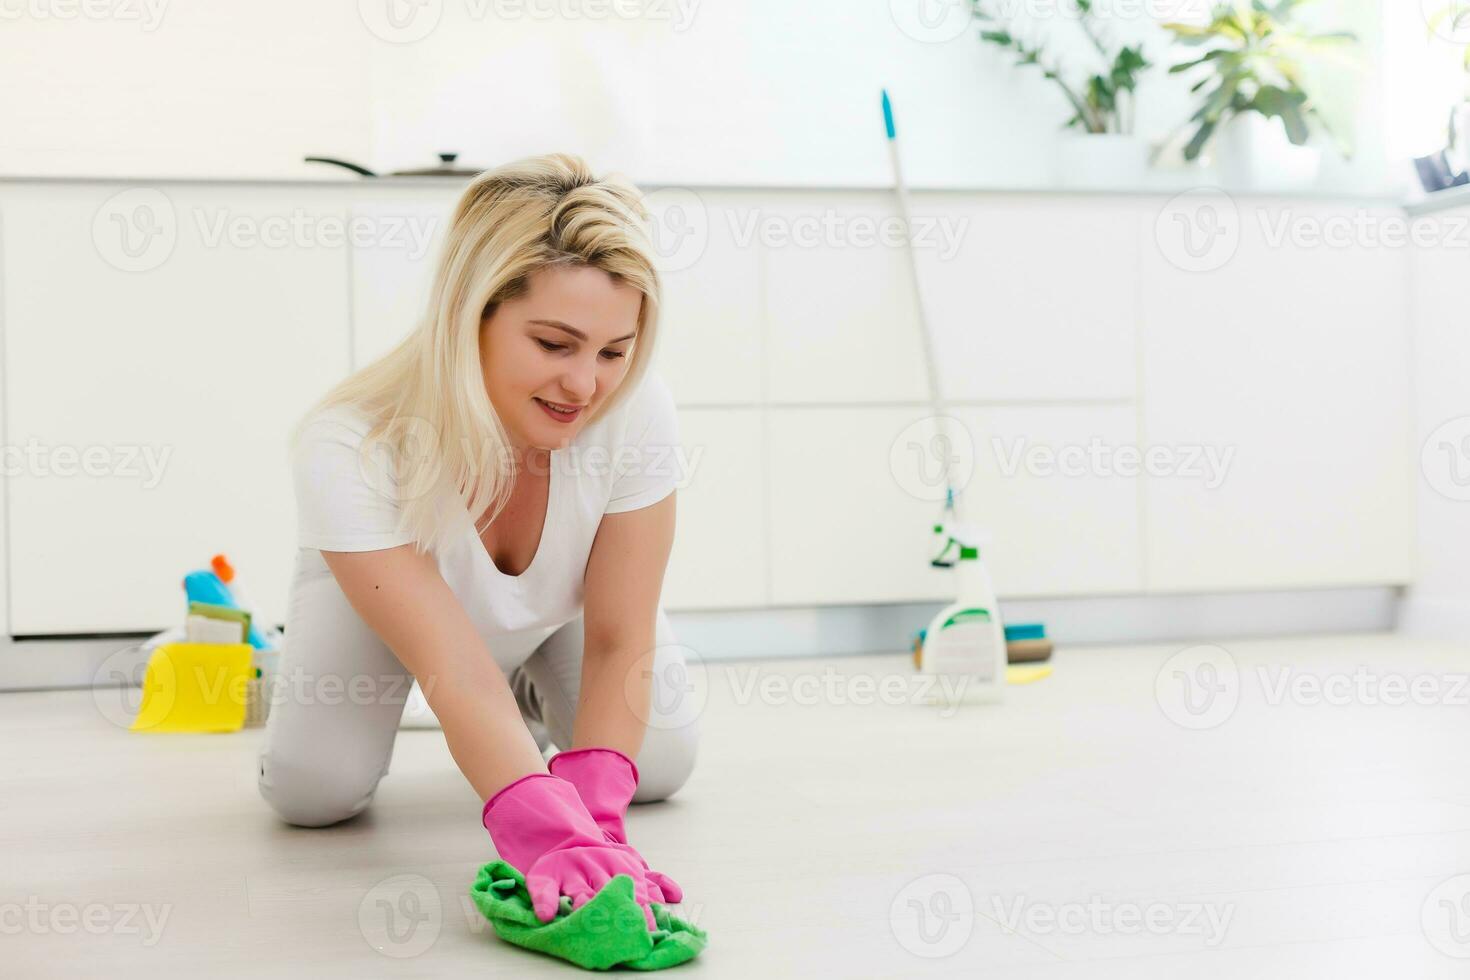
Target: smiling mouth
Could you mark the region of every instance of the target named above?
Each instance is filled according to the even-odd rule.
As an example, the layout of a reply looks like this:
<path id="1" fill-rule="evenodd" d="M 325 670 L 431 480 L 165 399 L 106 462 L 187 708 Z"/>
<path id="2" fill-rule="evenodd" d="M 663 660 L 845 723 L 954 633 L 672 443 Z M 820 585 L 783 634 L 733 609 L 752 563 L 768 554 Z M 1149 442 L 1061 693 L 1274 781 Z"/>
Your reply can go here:
<path id="1" fill-rule="evenodd" d="M 567 405 L 551 402 L 538 398 L 533 398 L 550 416 L 558 421 L 570 421 L 578 417 L 585 405 Z"/>

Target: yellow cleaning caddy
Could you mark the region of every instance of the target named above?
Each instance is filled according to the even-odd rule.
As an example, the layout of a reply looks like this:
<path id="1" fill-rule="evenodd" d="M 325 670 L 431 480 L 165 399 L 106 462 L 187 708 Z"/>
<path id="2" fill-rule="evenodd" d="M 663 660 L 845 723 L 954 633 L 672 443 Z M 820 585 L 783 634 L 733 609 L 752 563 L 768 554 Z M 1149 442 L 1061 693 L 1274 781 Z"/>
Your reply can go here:
<path id="1" fill-rule="evenodd" d="M 256 672 L 252 662 L 253 648 L 247 643 L 169 643 L 159 647 L 151 654 L 145 673 L 139 712 L 130 727 L 132 731 L 159 732 L 233 732 L 241 729 L 246 719 L 247 687 Z"/>

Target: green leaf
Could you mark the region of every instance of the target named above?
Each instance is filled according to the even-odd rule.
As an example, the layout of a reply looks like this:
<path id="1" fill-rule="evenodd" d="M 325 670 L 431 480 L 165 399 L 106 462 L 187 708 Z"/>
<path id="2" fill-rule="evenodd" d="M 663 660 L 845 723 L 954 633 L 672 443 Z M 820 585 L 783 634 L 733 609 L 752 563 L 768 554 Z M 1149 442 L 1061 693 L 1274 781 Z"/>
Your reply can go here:
<path id="1" fill-rule="evenodd" d="M 1217 122 L 1213 120 L 1206 120 L 1186 146 L 1183 152 L 1186 161 L 1195 161 L 1215 130 Z"/>
<path id="2" fill-rule="evenodd" d="M 1104 114 L 1110 114 L 1116 110 L 1116 98 L 1115 93 L 1109 82 L 1100 76 L 1093 76 L 1087 80 L 1086 91 L 1086 100 L 1088 104 Z"/>
<path id="3" fill-rule="evenodd" d="M 1222 50 L 1214 50 L 1195 60 L 1174 65 L 1168 70 L 1171 74 L 1183 72 L 1210 62 L 1224 59 L 1228 57 L 1228 53 Z"/>
<path id="4" fill-rule="evenodd" d="M 1289 92 L 1273 86 L 1263 86 L 1254 99 L 1254 109 L 1268 117 L 1278 117 L 1282 119 L 1289 139 L 1295 145 L 1304 145 L 1311 134 L 1302 109 L 1306 101 L 1306 95 L 1299 91 Z"/>
<path id="5" fill-rule="evenodd" d="M 1291 142 L 1298 146 L 1304 145 L 1310 137 L 1310 130 L 1306 119 L 1298 106 L 1294 104 L 1286 104 L 1280 114 Z"/>
<path id="6" fill-rule="evenodd" d="M 1232 79 L 1226 79 L 1206 99 L 1196 114 L 1199 119 L 1206 120 L 1219 120 L 1227 109 L 1231 107 L 1238 92 L 1238 86 L 1236 81 Z"/>
<path id="7" fill-rule="evenodd" d="M 1217 36 L 1206 27 L 1180 23 L 1163 23 L 1160 27 L 1173 33 L 1175 43 L 1187 46 L 1198 46 L 1215 41 Z"/>

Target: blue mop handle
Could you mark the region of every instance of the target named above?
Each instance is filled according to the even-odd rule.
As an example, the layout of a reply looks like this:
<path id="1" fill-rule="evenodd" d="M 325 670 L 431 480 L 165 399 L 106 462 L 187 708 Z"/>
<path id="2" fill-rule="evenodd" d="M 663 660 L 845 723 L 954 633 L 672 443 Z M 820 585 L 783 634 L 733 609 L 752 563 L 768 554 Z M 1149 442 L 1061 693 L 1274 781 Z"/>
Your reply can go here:
<path id="1" fill-rule="evenodd" d="M 896 139 L 896 130 L 892 110 L 891 102 L 886 89 L 882 89 L 882 106 L 887 139 L 891 141 Z"/>

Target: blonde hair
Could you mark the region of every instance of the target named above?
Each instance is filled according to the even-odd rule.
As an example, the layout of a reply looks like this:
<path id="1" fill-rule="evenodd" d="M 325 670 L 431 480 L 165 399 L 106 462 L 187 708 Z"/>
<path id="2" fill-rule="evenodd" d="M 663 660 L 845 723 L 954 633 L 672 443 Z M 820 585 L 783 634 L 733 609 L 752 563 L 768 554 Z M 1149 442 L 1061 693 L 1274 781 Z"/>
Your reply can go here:
<path id="1" fill-rule="evenodd" d="M 420 551 L 437 551 L 449 530 L 438 508 L 457 500 L 474 516 L 494 505 L 487 524 L 506 506 L 514 479 L 514 453 L 485 388 L 479 340 L 482 320 L 499 304 L 526 293 L 531 275 L 550 266 L 592 266 L 639 290 L 643 297 L 628 367 L 620 386 L 586 419 L 589 425 L 613 410 L 637 386 L 651 362 L 656 335 L 661 287 L 644 223 L 649 218 L 639 191 L 622 177 L 596 177 L 582 158 L 555 152 L 510 163 L 475 176 L 458 201 L 440 251 L 427 306 L 413 330 L 395 348 L 334 386 L 308 410 L 291 434 L 293 449 L 306 423 L 321 409 L 344 404 L 358 410 L 374 422 L 359 452 L 386 449 L 398 473 L 400 529 L 411 533 Z"/>

